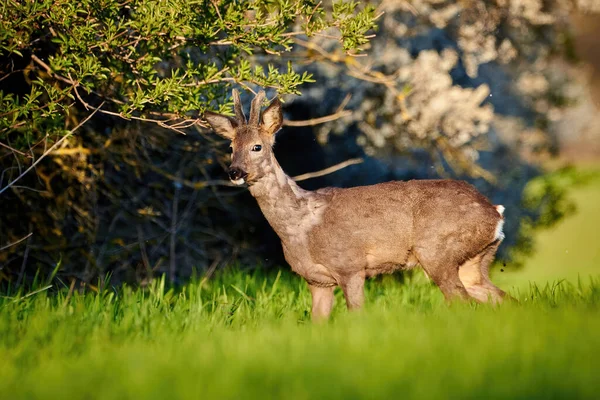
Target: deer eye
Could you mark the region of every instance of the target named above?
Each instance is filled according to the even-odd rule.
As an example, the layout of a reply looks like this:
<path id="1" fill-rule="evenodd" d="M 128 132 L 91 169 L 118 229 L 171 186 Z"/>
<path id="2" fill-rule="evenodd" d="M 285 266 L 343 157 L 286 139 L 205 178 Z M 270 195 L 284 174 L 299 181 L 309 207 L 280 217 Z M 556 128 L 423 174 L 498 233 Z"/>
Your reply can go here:
<path id="1" fill-rule="evenodd" d="M 255 145 L 252 147 L 252 151 L 257 151 L 255 152 L 261 151 L 262 147 L 261 145 Z"/>

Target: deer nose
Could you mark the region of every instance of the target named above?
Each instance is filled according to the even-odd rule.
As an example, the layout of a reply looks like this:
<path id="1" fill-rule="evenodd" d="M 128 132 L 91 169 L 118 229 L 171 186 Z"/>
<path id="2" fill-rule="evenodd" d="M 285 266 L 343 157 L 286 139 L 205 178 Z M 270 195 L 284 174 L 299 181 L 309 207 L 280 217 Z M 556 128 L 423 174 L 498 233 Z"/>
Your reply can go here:
<path id="1" fill-rule="evenodd" d="M 247 173 L 242 170 L 241 169 L 236 167 L 233 167 L 229 169 L 228 173 L 231 180 L 237 180 L 241 178 L 245 178 L 247 175 Z"/>

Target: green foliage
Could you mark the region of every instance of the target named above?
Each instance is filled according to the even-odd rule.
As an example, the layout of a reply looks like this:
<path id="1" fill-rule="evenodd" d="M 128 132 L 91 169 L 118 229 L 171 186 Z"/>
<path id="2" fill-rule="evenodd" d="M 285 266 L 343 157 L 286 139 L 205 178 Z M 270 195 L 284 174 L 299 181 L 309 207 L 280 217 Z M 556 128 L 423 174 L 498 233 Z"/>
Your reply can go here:
<path id="1" fill-rule="evenodd" d="M 532 180 L 528 184 L 523 195 L 523 206 L 528 210 L 537 214 L 535 218 L 531 218 L 530 224 L 535 224 L 535 227 L 546 228 L 550 227 L 564 217 L 572 214 L 575 210 L 575 206 L 567 197 L 568 190 L 574 186 L 589 181 L 589 177 L 573 168 L 565 168 L 554 172 L 543 175 Z"/>
<path id="2" fill-rule="evenodd" d="M 348 51 L 356 48 L 368 42 L 366 35 L 369 30 L 377 28 L 373 19 L 374 7 L 370 6 L 366 7 L 354 16 L 354 12 L 359 3 L 353 1 L 351 2 L 338 2 L 333 4 L 333 20 L 337 21 L 336 26 L 338 26 L 342 34 L 344 49 Z"/>
<path id="3" fill-rule="evenodd" d="M 0 397 L 15 399 L 69 398 L 102 399 L 292 398 L 394 398 L 401 394 L 403 398 L 594 398 L 598 389 L 596 374 L 598 369 L 600 285 L 598 280 L 572 285 L 561 283 L 514 294 L 521 302 L 497 307 L 477 305 L 446 306 L 440 293 L 421 275 L 412 276 L 403 285 L 390 276 L 367 284 L 367 309 L 351 315 L 344 308 L 342 293 L 337 293 L 333 322 L 316 326 L 308 321 L 309 294 L 304 282 L 290 273 L 274 273 L 229 271 L 205 282 L 188 284 L 177 290 L 167 287 L 164 279 L 155 281 L 146 289 L 99 287 L 99 292 L 82 294 L 65 288 L 51 294 L 41 286 L 26 294 L 18 291 L 0 299 Z"/>
<path id="4" fill-rule="evenodd" d="M 577 212 L 577 204 L 570 195 L 574 188 L 591 185 L 595 186 L 599 183 L 600 174 L 597 170 L 571 167 L 564 167 L 537 177 L 529 181 L 524 190 L 521 207 L 522 216 L 520 221 L 521 225 L 516 246 L 510 250 L 512 264 L 517 267 L 522 266 L 526 257 L 531 256 L 536 249 L 534 237 L 536 232 L 553 227 L 565 218 L 571 216 Z"/>
<path id="5" fill-rule="evenodd" d="M 0 255 L 0 279 L 30 280 L 36 270 L 52 268 L 61 256 L 67 271 L 92 277 L 110 270 L 99 264 L 95 246 L 118 245 L 130 240 L 127 234 L 112 238 L 102 229 L 104 215 L 117 222 L 105 207 L 108 203 L 120 210 L 130 207 L 124 214 L 133 219 L 126 227 L 148 222 L 151 229 L 166 226 L 158 220 L 169 213 L 147 214 L 138 210 L 153 209 L 149 204 L 135 204 L 128 199 L 146 199 L 149 195 L 135 196 L 125 191 L 139 187 L 155 189 L 151 196 L 161 205 L 177 201 L 201 202 L 200 217 L 232 212 L 227 203 L 217 198 L 219 182 L 212 166 L 225 163 L 220 141 L 189 128 L 202 125 L 201 116 L 208 109 L 224 113 L 231 113 L 231 86 L 264 87 L 283 94 L 298 93 L 302 84 L 314 81 L 309 73 L 296 71 L 291 63 L 294 38 L 322 34 L 337 37 L 338 46 L 356 54 L 367 41 L 367 30 L 374 25 L 374 8 L 356 3 L 336 4 L 307 1 L 269 0 L 135 0 L 131 1 L 103 0 L 50 0 L 30 1 L 8 0 L 0 3 L 0 201 L 9 206 L 0 220 L 0 246 L 9 245 Z M 173 197 L 174 177 L 184 179 L 195 190 Z M 97 113 L 84 130 L 71 137 L 66 134 L 93 112 Z M 33 248 L 25 269 L 19 268 L 15 253 L 25 257 L 23 248 Z M 185 143 L 164 135 L 164 128 L 187 134 Z M 31 232 L 36 234 L 25 247 L 10 245 Z M 20 174 L 36 161 L 35 170 L 21 178 Z M 144 232 L 140 226 L 133 232 L 136 243 Z M 210 231 L 222 229 L 204 221 L 201 225 Z M 118 183 L 111 182 L 111 171 L 120 171 Z M 195 256 L 208 261 L 204 248 Z M 152 122 L 161 128 L 156 130 L 140 121 Z M 120 270 L 131 273 L 138 263 Z M 195 184 L 215 179 L 216 185 Z M 72 249 L 80 248 L 73 263 Z M 125 135 L 119 125 L 131 131 Z M 49 152 L 50 146 L 63 147 Z M 79 262 L 83 252 L 86 263 Z"/>
<path id="6" fill-rule="evenodd" d="M 98 107 L 103 101 L 102 111 L 128 118 L 165 120 L 197 118 L 206 108 L 224 112 L 231 106 L 226 100 L 231 83 L 252 84 L 276 89 L 281 93 L 299 93 L 299 85 L 312 81 L 309 73 L 296 73 L 289 63 L 286 69 L 280 57 L 291 50 L 294 36 L 301 34 L 312 35 L 327 29 L 338 29 L 340 41 L 346 51 L 360 51 L 360 46 L 367 42 L 366 32 L 374 26 L 374 9 L 369 6 L 359 11 L 357 3 L 335 2 L 332 14 L 326 13 L 321 3 L 306 1 L 269 0 L 235 1 L 136 0 L 124 3 L 116 0 L 86 0 L 75 2 L 65 0 L 23 1 L 9 0 L 1 5 L 0 55 L 5 73 L 22 74 L 26 82 L 20 87 L 27 92 L 15 94 L 0 89 L 0 139 L 15 131 L 44 135 L 49 132 L 64 130 L 66 119 L 78 101 L 88 107 Z M 21 137 L 11 139 L 18 150 L 26 151 L 33 138 L 18 143 Z M 14 70 L 14 64 L 23 65 L 23 70 Z M 255 63 L 254 56 L 263 57 Z"/>

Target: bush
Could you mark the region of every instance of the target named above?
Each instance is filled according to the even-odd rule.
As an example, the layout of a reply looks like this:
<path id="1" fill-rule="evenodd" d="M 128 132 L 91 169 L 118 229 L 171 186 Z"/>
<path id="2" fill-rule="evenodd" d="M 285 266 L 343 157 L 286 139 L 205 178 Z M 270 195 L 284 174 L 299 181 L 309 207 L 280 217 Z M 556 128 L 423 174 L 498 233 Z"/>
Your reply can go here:
<path id="1" fill-rule="evenodd" d="M 38 266 L 55 266 L 62 252 L 64 268 L 84 281 L 118 267 L 139 280 L 161 270 L 162 256 L 145 248 L 183 231 L 177 215 L 177 202 L 193 199 L 178 216 L 190 217 L 191 207 L 201 200 L 200 221 L 194 221 L 203 231 L 198 243 L 231 241 L 230 237 L 210 228 L 218 221 L 212 216 L 229 208 L 216 189 L 224 182 L 211 182 L 211 168 L 223 161 L 222 141 L 202 136 L 200 115 L 207 109 L 229 113 L 231 104 L 228 98 L 232 84 L 268 87 L 282 94 L 297 93 L 300 84 L 311 81 L 310 73 L 297 73 L 287 60 L 295 35 L 312 36 L 324 31 L 335 36 L 346 53 L 357 52 L 368 42 L 367 32 L 374 27 L 374 9 L 369 6 L 359 8 L 357 3 L 334 2 L 327 10 L 320 3 L 276 1 L 131 1 L 7 1 L 0 6 L 0 64 L 6 73 L 0 83 L 0 141 L 3 153 L 0 186 L 3 208 L 0 244 L 13 243 L 34 231 L 27 246 L 9 246 L 0 256 L 4 277 L 33 273 Z M 191 249 L 209 263 L 220 256 L 209 256 L 200 244 Z M 171 242 L 169 271 L 175 279 L 174 251 L 180 245 Z M 169 137 L 157 130 L 149 131 L 150 123 L 172 131 Z M 161 230 L 160 236 L 143 226 L 144 221 Z M 113 222 L 104 228 L 104 209 Z M 36 174 L 20 175 L 27 168 L 36 167 Z M 136 122 L 124 131 L 122 120 Z M 138 257 L 129 258 L 132 244 Z M 29 251 L 29 270 L 20 270 L 25 265 Z M 151 156 L 161 160 L 160 166 L 152 163 Z M 189 276 L 192 265 L 180 271 Z M 164 199 L 170 200 L 165 211 Z"/>

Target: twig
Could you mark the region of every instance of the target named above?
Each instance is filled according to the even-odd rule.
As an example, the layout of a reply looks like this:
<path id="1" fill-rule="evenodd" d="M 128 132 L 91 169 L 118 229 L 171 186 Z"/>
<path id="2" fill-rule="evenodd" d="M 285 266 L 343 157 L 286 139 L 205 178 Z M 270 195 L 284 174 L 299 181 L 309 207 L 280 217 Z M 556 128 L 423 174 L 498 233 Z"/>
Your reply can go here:
<path id="1" fill-rule="evenodd" d="M 0 195 L 15 183 L 15 182 L 19 180 L 30 171 L 43 159 L 50 153 L 58 147 L 69 137 L 77 130 L 82 126 L 90 119 L 94 116 L 98 109 L 96 109 L 74 128 L 70 131 L 47 150 L 28 168 L 16 178 L 12 181 L 7 184 L 4 188 L 0 189 Z M 100 107 L 105 103 L 103 102 Z"/>
<path id="2" fill-rule="evenodd" d="M 102 103 L 99 107 L 95 107 L 84 100 L 80 95 L 77 89 L 80 86 L 78 82 L 72 79 L 72 77 L 67 78 L 58 74 L 54 73 L 50 67 L 36 56 L 32 55 L 32 59 L 38 64 L 43 67 L 50 76 L 63 82 L 70 84 L 75 92 L 77 98 L 86 109 L 93 109 L 102 113 L 122 118 L 127 120 L 131 119 L 155 123 L 162 127 L 175 131 L 181 134 L 186 135 L 183 131 L 167 124 L 167 122 L 180 118 L 177 115 L 169 113 L 160 113 L 158 117 L 168 117 L 168 120 L 161 120 L 131 116 L 127 117 L 119 113 L 108 111 L 101 108 L 105 103 L 107 101 L 121 105 L 125 103 L 117 99 L 105 97 L 96 92 L 90 91 L 97 96 L 104 99 Z M 200 123 L 199 119 L 191 120 L 195 123 Z M 150 111 L 149 115 L 158 115 L 155 113 Z"/>
<path id="3" fill-rule="evenodd" d="M 299 38 L 294 38 L 294 43 L 308 49 L 313 50 L 319 53 L 326 59 L 336 62 L 340 61 L 339 57 L 337 56 L 335 57 L 329 53 L 324 49 L 320 46 L 315 43 L 310 41 L 306 41 Z"/>
<path id="4" fill-rule="evenodd" d="M 313 51 L 321 55 L 323 60 L 331 63 L 335 65 L 344 64 L 346 68 L 346 74 L 360 80 L 384 85 L 394 96 L 400 109 L 401 116 L 406 121 L 411 119 L 410 115 L 407 110 L 405 101 L 406 95 L 400 92 L 396 87 L 398 78 L 396 74 L 386 75 L 378 71 L 372 71 L 369 67 L 362 65 L 352 58 L 342 57 L 340 55 L 330 53 L 317 44 L 311 41 L 306 41 L 295 37 L 294 43 L 305 48 Z M 317 59 L 319 57 L 310 56 L 308 58 Z"/>
<path id="5" fill-rule="evenodd" d="M 31 155 L 29 155 L 16 149 L 12 148 L 12 147 L 1 142 L 0 141 L 0 146 L 4 147 L 23 156 L 30 158 L 31 158 Z"/>
<path id="6" fill-rule="evenodd" d="M 292 179 L 297 182 L 323 176 L 337 171 L 352 165 L 359 164 L 365 161 L 361 158 L 353 158 L 340 163 L 322 170 L 309 173 L 302 174 L 294 177 Z"/>
<path id="7" fill-rule="evenodd" d="M 457 167 L 473 176 L 480 177 L 492 184 L 497 183 L 497 178 L 490 172 L 476 164 L 469 161 L 461 151 L 452 147 L 446 138 L 440 135 L 435 141 L 436 144 L 451 167 L 455 169 Z"/>
<path id="8" fill-rule="evenodd" d="M 170 259 L 169 274 L 170 282 L 173 283 L 175 282 L 176 261 L 176 237 L 177 233 L 178 211 L 178 207 L 180 191 L 178 185 L 174 185 L 175 192 L 172 204 L 171 226 L 170 233 Z"/>
<path id="9" fill-rule="evenodd" d="M 150 169 L 173 181 L 196 190 L 213 186 L 221 186 L 238 187 L 229 181 L 223 180 L 214 180 L 200 181 L 196 182 L 180 178 L 166 172 L 154 166 L 150 165 Z M 292 178 L 296 181 L 301 181 L 322 176 L 333 173 L 349 166 L 362 163 L 364 160 L 361 158 L 353 158 L 322 170 L 299 175 Z"/>
<path id="10" fill-rule="evenodd" d="M 333 114 L 322 117 L 315 118 L 306 120 L 299 120 L 295 121 L 285 120 L 283 124 L 286 126 L 292 126 L 296 127 L 307 126 L 312 126 L 335 120 L 352 114 L 352 110 L 344 110 L 345 106 L 347 105 L 351 98 L 351 94 L 348 94 L 341 103 Z"/>
<path id="11" fill-rule="evenodd" d="M 75 85 L 77 83 L 73 81 L 58 74 L 55 74 L 52 70 L 50 66 L 40 59 L 34 54 L 32 54 L 31 57 L 32 60 L 44 68 L 49 75 L 54 78 L 69 84 L 71 85 Z"/>
<path id="12" fill-rule="evenodd" d="M 40 293 L 49 289 L 53 287 L 54 286 L 50 284 L 39 289 L 34 291 L 27 294 L 22 297 L 16 298 L 17 299 L 13 300 L 13 303 L 15 303 L 19 301 L 32 296 L 36 294 Z"/>
<path id="13" fill-rule="evenodd" d="M 349 93 L 348 93 L 343 100 L 336 110 L 336 113 L 342 111 L 347 105 L 351 99 L 352 95 Z"/>
<path id="14" fill-rule="evenodd" d="M 76 280 L 75 278 L 71 278 L 71 284 L 70 284 L 68 293 L 63 304 L 63 307 L 66 307 L 68 304 L 71 298 L 74 291 L 75 283 L 76 285 Z"/>
<path id="15" fill-rule="evenodd" d="M 22 72 L 24 71 L 24 69 L 20 69 L 18 70 L 14 70 L 8 73 L 2 77 L 0 78 L 0 82 L 15 73 Z"/>
<path id="16" fill-rule="evenodd" d="M 161 169 L 153 165 L 149 165 L 149 168 L 172 181 L 179 183 L 187 187 L 198 190 L 206 187 L 215 186 L 228 186 L 233 187 L 237 185 L 235 185 L 229 181 L 223 180 L 216 180 L 198 181 L 196 182 L 180 178 Z"/>
<path id="17" fill-rule="evenodd" d="M 144 237 L 142 227 L 137 223 L 138 242 L 142 258 L 142 262 L 146 269 L 147 279 L 151 283 L 153 275 L 146 249 Z"/>
<path id="18" fill-rule="evenodd" d="M 25 186 L 17 185 L 12 185 L 13 189 L 21 189 L 28 190 L 39 193 L 45 193 L 49 194 L 50 192 L 47 190 L 40 190 Z"/>
<path id="19" fill-rule="evenodd" d="M 19 287 L 21 283 L 24 274 L 27 261 L 30 248 L 29 244 L 32 233 L 28 235 L 27 245 L 25 251 L 23 260 L 19 274 L 16 284 L 16 287 Z"/>
<path id="20" fill-rule="evenodd" d="M 19 243 L 27 239 L 34 234 L 32 232 L 20 239 L 15 242 L 11 243 L 0 248 L 0 251 L 2 251 Z"/>
<path id="21" fill-rule="evenodd" d="M 352 114 L 352 110 L 344 110 L 327 116 L 305 120 L 292 121 L 290 120 L 284 120 L 283 125 L 288 126 L 298 127 L 307 126 L 312 126 L 335 120 Z"/>
<path id="22" fill-rule="evenodd" d="M 199 285 L 201 289 L 205 283 L 209 280 L 217 268 L 222 259 L 222 255 L 218 254 L 216 258 L 213 261 L 207 270 L 205 275 Z"/>

